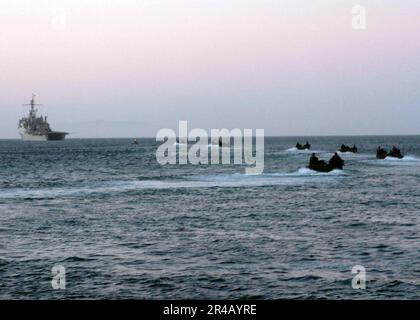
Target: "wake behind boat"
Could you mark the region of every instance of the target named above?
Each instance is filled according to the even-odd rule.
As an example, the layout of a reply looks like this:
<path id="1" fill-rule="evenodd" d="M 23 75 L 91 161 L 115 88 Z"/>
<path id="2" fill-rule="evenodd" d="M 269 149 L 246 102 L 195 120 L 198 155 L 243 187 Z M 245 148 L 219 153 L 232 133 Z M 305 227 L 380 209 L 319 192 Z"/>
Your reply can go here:
<path id="1" fill-rule="evenodd" d="M 69 133 L 65 132 L 52 131 L 46 117 L 41 116 L 37 117 L 37 112 L 38 111 L 35 107 L 40 105 L 35 103 L 35 95 L 33 94 L 29 104 L 23 106 L 30 106 L 30 111 L 28 117 L 21 118 L 19 122 L 18 130 L 22 140 L 27 141 L 37 141 L 60 140 L 64 140 L 67 134 Z"/>

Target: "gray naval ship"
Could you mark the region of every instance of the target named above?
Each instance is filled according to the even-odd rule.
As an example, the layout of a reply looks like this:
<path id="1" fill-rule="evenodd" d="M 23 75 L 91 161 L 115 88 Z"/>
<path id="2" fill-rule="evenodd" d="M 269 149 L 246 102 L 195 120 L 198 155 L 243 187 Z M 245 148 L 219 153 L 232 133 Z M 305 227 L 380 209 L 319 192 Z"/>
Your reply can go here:
<path id="1" fill-rule="evenodd" d="M 29 104 L 25 104 L 24 106 L 30 106 L 29 116 L 22 118 L 19 122 L 18 130 L 22 140 L 27 141 L 37 141 L 60 140 L 64 140 L 68 132 L 62 132 L 52 131 L 46 117 L 41 116 L 37 117 L 37 111 L 36 106 L 40 105 L 35 103 L 35 95 L 33 94 Z"/>

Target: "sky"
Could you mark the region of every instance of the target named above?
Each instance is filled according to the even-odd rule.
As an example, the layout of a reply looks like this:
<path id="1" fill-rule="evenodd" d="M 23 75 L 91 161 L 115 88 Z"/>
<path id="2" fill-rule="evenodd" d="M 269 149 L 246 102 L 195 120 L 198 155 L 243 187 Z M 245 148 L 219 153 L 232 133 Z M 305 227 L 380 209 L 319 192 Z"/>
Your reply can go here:
<path id="1" fill-rule="evenodd" d="M 0 139 L 18 138 L 17 122 L 28 110 L 20 105 L 28 102 L 32 93 L 36 93 L 43 113 L 48 115 L 52 129 L 71 132 L 70 138 L 93 137 L 154 137 L 160 128 L 178 129 L 178 120 L 187 120 L 190 128 L 232 128 L 264 129 L 267 136 L 323 135 L 420 134 L 420 0 L 366 0 L 125 0 L 115 1 L 93 0 L 46 1 L 0 0 Z M 362 5 L 366 10 L 366 29 L 354 29 L 352 7 Z"/>

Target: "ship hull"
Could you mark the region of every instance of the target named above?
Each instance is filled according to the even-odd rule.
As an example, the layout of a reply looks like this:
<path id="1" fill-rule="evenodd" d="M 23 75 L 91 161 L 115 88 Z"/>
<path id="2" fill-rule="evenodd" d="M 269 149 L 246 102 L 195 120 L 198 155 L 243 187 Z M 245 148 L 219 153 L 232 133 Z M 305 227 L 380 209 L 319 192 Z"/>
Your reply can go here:
<path id="1" fill-rule="evenodd" d="M 63 132 L 50 132 L 46 134 L 32 134 L 28 133 L 24 130 L 19 130 L 19 133 L 23 141 L 60 141 L 65 140 L 67 133 Z"/>
<path id="2" fill-rule="evenodd" d="M 65 140 L 67 133 L 61 132 L 50 132 L 49 134 L 48 132 L 47 139 L 49 141 L 60 141 Z"/>

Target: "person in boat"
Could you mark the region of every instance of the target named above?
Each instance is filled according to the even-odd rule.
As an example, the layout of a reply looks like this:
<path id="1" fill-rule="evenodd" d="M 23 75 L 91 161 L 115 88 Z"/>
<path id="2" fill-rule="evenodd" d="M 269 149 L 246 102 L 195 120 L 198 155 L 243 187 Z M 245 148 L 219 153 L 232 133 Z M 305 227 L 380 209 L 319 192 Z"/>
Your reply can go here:
<path id="1" fill-rule="evenodd" d="M 387 151 L 384 149 L 380 147 L 379 146 L 376 152 L 377 155 L 376 155 L 378 159 L 385 159 L 388 155 Z"/>
<path id="2" fill-rule="evenodd" d="M 311 148 L 311 146 L 307 140 L 304 146 L 304 148 L 309 149 Z"/>
<path id="3" fill-rule="evenodd" d="M 333 168 L 323 160 L 319 160 L 318 157 L 316 157 L 315 153 L 313 153 L 310 158 L 309 164 L 308 168 L 315 171 L 322 172 L 329 172 L 333 170 L 335 168 Z"/>
<path id="4" fill-rule="evenodd" d="M 403 158 L 402 153 L 401 155 L 401 150 L 394 146 L 393 147 L 390 153 L 389 152 L 389 156 L 399 158 Z"/>
<path id="5" fill-rule="evenodd" d="M 344 165 L 344 160 L 339 156 L 337 152 L 336 152 L 331 159 L 330 158 L 329 165 L 334 169 L 343 169 Z"/>
<path id="6" fill-rule="evenodd" d="M 359 152 L 358 151 L 358 149 L 355 144 L 354 144 L 352 148 L 352 152 L 355 153 Z"/>
<path id="7" fill-rule="evenodd" d="M 342 144 L 340 148 L 340 152 L 344 153 L 349 151 L 350 149 L 347 145 L 343 144 Z"/>
<path id="8" fill-rule="evenodd" d="M 296 145 L 297 150 L 298 149 L 302 149 L 302 145 L 298 142 Z"/>
<path id="9" fill-rule="evenodd" d="M 400 148 L 399 150 L 396 146 L 393 146 L 392 153 L 392 154 L 399 155 L 401 154 Z"/>
<path id="10" fill-rule="evenodd" d="M 317 154 L 313 153 L 312 154 L 310 158 L 309 164 L 310 166 L 314 166 L 318 165 L 320 161 L 319 162 L 319 158 L 315 155 Z"/>

